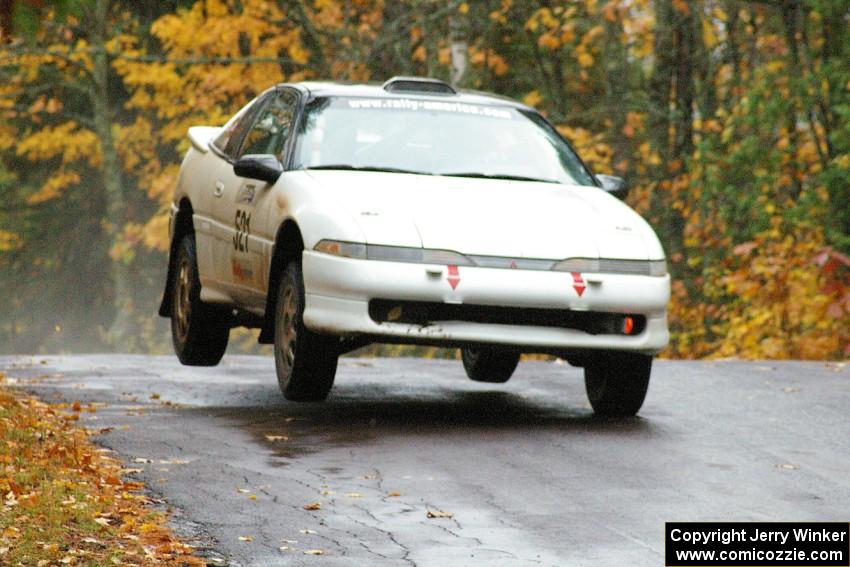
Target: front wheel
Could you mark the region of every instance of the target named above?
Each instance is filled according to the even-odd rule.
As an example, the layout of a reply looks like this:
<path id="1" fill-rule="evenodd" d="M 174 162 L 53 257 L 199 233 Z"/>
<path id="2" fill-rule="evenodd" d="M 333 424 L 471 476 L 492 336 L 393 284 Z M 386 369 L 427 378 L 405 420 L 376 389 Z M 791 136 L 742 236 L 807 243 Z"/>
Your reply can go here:
<path id="1" fill-rule="evenodd" d="M 520 357 L 519 352 L 497 349 L 482 349 L 462 348 L 461 353 L 462 362 L 468 377 L 474 381 L 492 383 L 505 383 L 510 379 L 518 364 Z"/>
<path id="2" fill-rule="evenodd" d="M 220 361 L 228 344 L 230 324 L 221 314 L 202 302 L 200 298 L 200 282 L 198 274 L 194 236 L 190 234 L 183 237 L 178 246 L 171 286 L 171 325 L 173 346 L 181 364 L 192 366 L 216 366 Z"/>
<path id="3" fill-rule="evenodd" d="M 286 267 L 281 277 L 276 304 L 274 350 L 277 376 L 280 389 L 288 400 L 310 402 L 321 401 L 327 398 L 333 385 L 338 360 L 339 348 L 339 338 L 310 332 L 303 324 L 303 316 L 305 301 L 305 295 L 300 263 L 291 261 Z"/>
<path id="4" fill-rule="evenodd" d="M 585 383 L 587 395 L 595 413 L 604 416 L 633 416 L 638 412 L 644 401 L 649 383 L 652 364 L 652 356 L 633 353 L 612 352 L 601 356 L 593 361 L 589 361 L 585 367 Z"/>

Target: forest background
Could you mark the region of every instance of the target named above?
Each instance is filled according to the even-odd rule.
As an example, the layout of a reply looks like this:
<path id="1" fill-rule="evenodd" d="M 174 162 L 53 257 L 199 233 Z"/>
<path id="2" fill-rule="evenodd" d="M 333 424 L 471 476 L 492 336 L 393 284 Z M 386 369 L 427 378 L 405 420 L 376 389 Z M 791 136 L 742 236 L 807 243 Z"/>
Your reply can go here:
<path id="1" fill-rule="evenodd" d="M 672 340 L 664 355 L 675 358 L 725 357 L 831 359 L 850 357 L 850 3 L 843 0 L 474 0 L 160 0 L 0 0 L 0 352 L 167 352 L 171 345 L 166 321 L 155 316 L 166 270 L 168 206 L 191 124 L 219 125 L 260 91 L 277 82 L 316 79 L 382 81 L 396 74 L 430 76 L 519 99 L 542 110 L 597 172 L 624 176 L 633 188 L 627 201 L 653 224 L 663 241 L 674 280 L 670 316 Z M 231 349 L 254 350 L 252 334 L 240 331 Z M 385 349 L 382 353 L 423 353 L 419 350 Z"/>

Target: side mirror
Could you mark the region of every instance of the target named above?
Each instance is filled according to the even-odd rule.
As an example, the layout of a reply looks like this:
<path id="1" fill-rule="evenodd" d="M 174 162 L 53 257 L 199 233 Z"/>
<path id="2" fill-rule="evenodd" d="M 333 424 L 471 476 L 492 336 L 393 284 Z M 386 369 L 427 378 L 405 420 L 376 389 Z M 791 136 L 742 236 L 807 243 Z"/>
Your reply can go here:
<path id="1" fill-rule="evenodd" d="M 280 162 L 274 155 L 268 154 L 249 154 L 239 158 L 234 165 L 234 173 L 238 176 L 263 181 L 271 184 L 275 183 L 283 172 L 283 168 Z"/>
<path id="2" fill-rule="evenodd" d="M 603 190 L 622 200 L 626 197 L 629 191 L 629 188 L 625 180 L 619 177 L 607 175 L 596 175 L 597 180 L 601 183 Z"/>

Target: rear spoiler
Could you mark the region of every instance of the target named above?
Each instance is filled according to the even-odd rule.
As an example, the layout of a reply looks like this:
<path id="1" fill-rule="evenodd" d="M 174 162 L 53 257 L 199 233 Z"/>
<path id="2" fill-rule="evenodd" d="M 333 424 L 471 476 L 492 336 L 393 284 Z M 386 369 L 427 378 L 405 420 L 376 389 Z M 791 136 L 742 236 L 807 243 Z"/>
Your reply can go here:
<path id="1" fill-rule="evenodd" d="M 202 126 L 196 126 L 188 128 L 188 136 L 194 148 L 203 153 L 207 153 L 209 150 L 209 145 L 214 138 L 220 133 L 222 129 L 221 127 Z"/>

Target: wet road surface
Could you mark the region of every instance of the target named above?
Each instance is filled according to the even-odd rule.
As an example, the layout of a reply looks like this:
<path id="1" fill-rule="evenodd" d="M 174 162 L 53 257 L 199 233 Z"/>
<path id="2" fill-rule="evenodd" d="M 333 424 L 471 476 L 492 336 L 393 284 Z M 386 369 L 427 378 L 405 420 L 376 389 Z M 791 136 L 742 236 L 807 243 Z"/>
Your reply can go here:
<path id="1" fill-rule="evenodd" d="M 103 404 L 80 418 L 85 427 L 109 430 L 94 439 L 115 451 L 162 505 L 172 510 L 175 527 L 217 566 L 372 566 L 663 565 L 663 522 L 713 520 L 849 520 L 850 510 L 850 365 L 792 362 L 656 362 L 647 401 L 638 419 L 597 420 L 587 406 L 580 369 L 552 362 L 523 362 L 509 384 L 482 385 L 467 380 L 459 362 L 406 359 L 341 359 L 335 388 L 326 404 L 287 403 L 278 392 L 271 357 L 227 356 L 218 368 L 182 368 L 174 357 L 98 355 L 94 356 L 0 357 L 0 367 L 14 383 L 48 400 Z"/>

